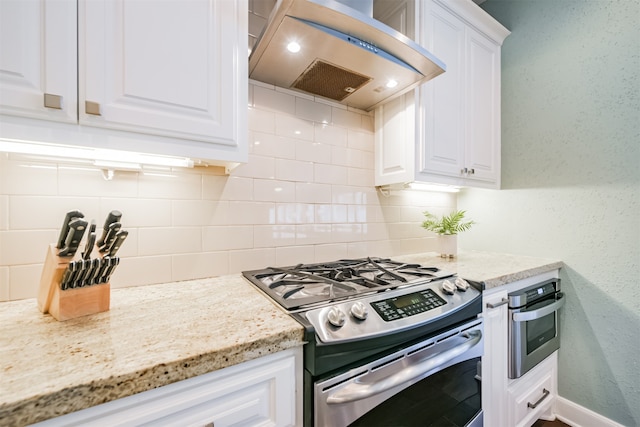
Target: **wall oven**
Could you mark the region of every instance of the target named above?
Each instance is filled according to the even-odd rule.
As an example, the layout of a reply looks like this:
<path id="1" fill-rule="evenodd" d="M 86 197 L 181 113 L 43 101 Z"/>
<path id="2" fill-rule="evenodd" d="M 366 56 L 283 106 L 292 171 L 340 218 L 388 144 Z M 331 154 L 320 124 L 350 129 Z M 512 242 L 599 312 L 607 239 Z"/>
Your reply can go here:
<path id="1" fill-rule="evenodd" d="M 560 290 L 560 279 L 555 278 L 526 288 L 510 294 L 508 299 L 509 315 L 509 378 L 519 378 L 559 348 L 560 344 L 559 310 L 565 304 L 565 296 Z"/>
<path id="2" fill-rule="evenodd" d="M 479 315 L 482 309 L 480 287 L 437 268 L 378 258 L 364 258 L 242 272 L 245 277 L 292 315 L 305 329 L 304 366 L 304 425 L 320 427 L 373 426 L 482 426 L 482 415 L 478 364 L 483 353 L 483 320 Z"/>

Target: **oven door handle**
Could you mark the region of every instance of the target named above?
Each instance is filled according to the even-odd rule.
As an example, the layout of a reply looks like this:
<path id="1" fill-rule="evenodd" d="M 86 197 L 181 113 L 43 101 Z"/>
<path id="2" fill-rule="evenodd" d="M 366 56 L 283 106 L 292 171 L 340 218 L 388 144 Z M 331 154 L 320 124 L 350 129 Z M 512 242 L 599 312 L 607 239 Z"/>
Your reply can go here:
<path id="1" fill-rule="evenodd" d="M 402 369 L 376 382 L 369 383 L 360 381 L 362 378 L 358 379 L 328 395 L 326 401 L 329 404 L 336 404 L 347 403 L 367 398 L 419 378 L 435 368 L 443 365 L 468 351 L 482 340 L 482 330 L 472 330 L 461 334 L 468 340 L 461 344 L 409 366 L 402 364 Z"/>
<path id="2" fill-rule="evenodd" d="M 530 311 L 513 313 L 512 318 L 514 322 L 522 322 L 536 320 L 553 313 L 558 310 L 564 305 L 565 301 L 564 294 L 560 292 L 556 301 L 550 304 L 539 309 L 534 310 Z"/>

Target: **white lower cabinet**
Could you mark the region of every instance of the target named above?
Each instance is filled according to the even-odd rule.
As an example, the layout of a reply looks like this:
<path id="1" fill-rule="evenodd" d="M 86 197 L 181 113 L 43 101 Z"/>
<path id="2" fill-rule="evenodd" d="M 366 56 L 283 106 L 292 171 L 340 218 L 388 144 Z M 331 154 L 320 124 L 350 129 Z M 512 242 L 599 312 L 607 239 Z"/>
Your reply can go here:
<path id="1" fill-rule="evenodd" d="M 529 427 L 539 418 L 553 418 L 553 403 L 557 394 L 557 351 L 521 377 L 515 380 L 511 380 L 508 390 L 509 425 L 517 427 Z"/>
<path id="2" fill-rule="evenodd" d="M 39 423 L 39 427 L 64 426 L 164 426 L 273 426 L 301 426 L 302 414 L 302 347 L 298 347 L 237 365 L 100 405 Z"/>
<path id="3" fill-rule="evenodd" d="M 482 404 L 484 415 L 484 426 L 530 427 L 538 418 L 554 419 L 554 404 L 557 393 L 557 351 L 518 379 L 508 379 L 509 316 L 508 309 L 508 294 L 534 284 L 559 276 L 558 269 L 489 290 L 483 291 L 483 308 L 485 349 L 482 359 Z"/>

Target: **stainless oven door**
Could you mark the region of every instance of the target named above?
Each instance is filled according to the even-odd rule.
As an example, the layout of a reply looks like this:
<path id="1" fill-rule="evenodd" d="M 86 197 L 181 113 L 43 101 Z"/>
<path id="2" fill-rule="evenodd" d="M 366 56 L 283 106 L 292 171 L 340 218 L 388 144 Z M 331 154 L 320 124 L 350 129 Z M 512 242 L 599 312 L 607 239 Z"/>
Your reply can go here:
<path id="1" fill-rule="evenodd" d="M 483 353 L 483 320 L 478 319 L 428 339 L 336 376 L 316 382 L 314 386 L 315 413 L 314 418 L 315 426 L 387 426 L 391 425 L 418 426 L 442 425 L 445 420 L 452 426 L 482 426 L 480 387 L 477 365 Z"/>
<path id="2" fill-rule="evenodd" d="M 558 292 L 553 297 L 520 309 L 509 309 L 509 316 L 510 320 L 509 325 L 510 334 L 509 339 L 509 378 L 519 378 L 555 351 L 560 348 L 560 336 L 558 311 L 565 303 L 564 293 Z"/>

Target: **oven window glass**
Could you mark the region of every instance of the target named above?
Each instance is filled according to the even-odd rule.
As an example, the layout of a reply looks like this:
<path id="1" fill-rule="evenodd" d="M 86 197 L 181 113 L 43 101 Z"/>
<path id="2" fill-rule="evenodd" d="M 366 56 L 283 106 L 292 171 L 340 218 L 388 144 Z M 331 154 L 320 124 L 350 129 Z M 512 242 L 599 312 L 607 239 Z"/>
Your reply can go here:
<path id="1" fill-rule="evenodd" d="M 481 410 L 480 380 L 476 379 L 477 367 L 480 358 L 473 358 L 450 367 L 430 376 L 411 386 L 382 403 L 349 426 L 375 427 L 406 426 L 422 427 L 451 426 L 466 426 Z"/>
<path id="2" fill-rule="evenodd" d="M 556 314 L 555 312 L 539 319 L 528 321 L 526 322 L 527 338 L 527 354 L 531 353 L 556 336 Z"/>

